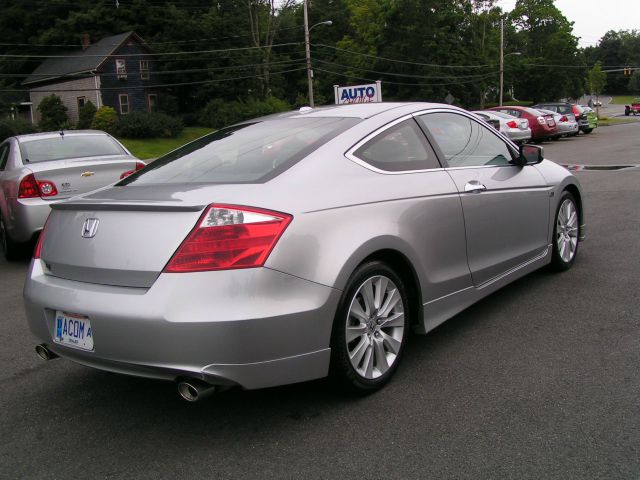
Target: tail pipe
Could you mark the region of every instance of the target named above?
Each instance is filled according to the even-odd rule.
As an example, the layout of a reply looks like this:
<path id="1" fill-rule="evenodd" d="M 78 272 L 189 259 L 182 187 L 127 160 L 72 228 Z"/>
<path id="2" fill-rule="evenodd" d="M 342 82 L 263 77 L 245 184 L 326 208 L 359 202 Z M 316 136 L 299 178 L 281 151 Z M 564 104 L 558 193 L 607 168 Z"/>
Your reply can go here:
<path id="1" fill-rule="evenodd" d="M 51 360 L 59 357 L 58 356 L 58 355 L 54 353 L 48 348 L 46 344 L 40 344 L 35 347 L 35 350 L 38 356 L 44 360 Z"/>
<path id="2" fill-rule="evenodd" d="M 185 400 L 191 402 L 196 402 L 211 395 L 217 391 L 218 387 L 197 379 L 186 379 L 178 382 L 177 386 L 179 395 Z"/>

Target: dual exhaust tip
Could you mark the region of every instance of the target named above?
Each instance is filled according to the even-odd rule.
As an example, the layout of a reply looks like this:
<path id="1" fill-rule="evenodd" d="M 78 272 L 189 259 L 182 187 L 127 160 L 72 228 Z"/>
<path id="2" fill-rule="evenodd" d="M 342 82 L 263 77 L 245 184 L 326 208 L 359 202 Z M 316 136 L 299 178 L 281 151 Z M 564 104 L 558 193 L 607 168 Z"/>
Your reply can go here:
<path id="1" fill-rule="evenodd" d="M 177 386 L 179 395 L 185 400 L 189 402 L 196 402 L 205 398 L 213 394 L 220 388 L 215 385 L 212 385 L 201 380 L 195 379 L 187 379 L 178 382 Z M 59 357 L 58 355 L 51 351 L 46 344 L 40 344 L 35 347 L 36 354 L 44 360 L 51 360 Z"/>

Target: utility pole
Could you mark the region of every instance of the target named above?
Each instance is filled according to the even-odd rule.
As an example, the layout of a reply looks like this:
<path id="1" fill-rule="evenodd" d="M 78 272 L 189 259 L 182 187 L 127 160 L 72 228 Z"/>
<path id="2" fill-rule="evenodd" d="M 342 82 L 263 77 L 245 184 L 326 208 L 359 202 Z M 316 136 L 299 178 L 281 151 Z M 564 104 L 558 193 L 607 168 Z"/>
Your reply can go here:
<path id="1" fill-rule="evenodd" d="M 504 21 L 501 17 L 500 26 L 500 66 L 499 71 L 500 69 L 499 92 L 499 106 L 503 106 L 503 100 L 504 78 Z"/>
<path id="2" fill-rule="evenodd" d="M 312 109 L 314 107 L 313 86 L 313 73 L 311 69 L 310 39 L 309 34 L 308 11 L 308 0 L 304 0 L 303 6 L 304 16 L 305 43 L 306 55 L 307 74 L 308 80 L 308 95 L 309 105 Z"/>

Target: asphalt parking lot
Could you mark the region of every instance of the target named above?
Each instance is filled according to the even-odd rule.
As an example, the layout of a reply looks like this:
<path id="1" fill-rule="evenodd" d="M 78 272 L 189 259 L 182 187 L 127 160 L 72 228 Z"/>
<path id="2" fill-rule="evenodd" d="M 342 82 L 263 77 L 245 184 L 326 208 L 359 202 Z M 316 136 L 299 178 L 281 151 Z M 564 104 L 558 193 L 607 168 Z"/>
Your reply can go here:
<path id="1" fill-rule="evenodd" d="M 2 338 L 0 383 L 0 478 L 342 478 L 348 475 L 363 478 L 573 478 L 640 479 L 640 171 L 640 167 L 608 171 L 577 171 L 586 193 L 588 232 L 573 269 L 561 275 L 538 271 L 480 302 L 426 336 L 414 336 L 396 378 L 383 390 L 366 398 L 344 397 L 322 381 L 256 391 L 230 391 L 194 405 L 179 399 L 174 384 L 126 377 L 88 369 L 62 359 L 44 363 L 36 357 L 22 308 L 21 289 L 28 264 L 0 262 L 0 294 Z M 559 163 L 598 166 L 640 166 L 640 123 L 600 128 L 590 135 L 544 143 L 546 156 Z"/>

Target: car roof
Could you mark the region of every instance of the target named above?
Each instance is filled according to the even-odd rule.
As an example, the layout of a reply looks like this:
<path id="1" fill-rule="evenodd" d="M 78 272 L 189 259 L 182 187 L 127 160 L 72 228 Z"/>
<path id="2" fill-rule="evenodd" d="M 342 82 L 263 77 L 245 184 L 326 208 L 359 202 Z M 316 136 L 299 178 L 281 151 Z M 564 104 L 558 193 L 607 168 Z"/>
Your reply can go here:
<path id="1" fill-rule="evenodd" d="M 458 110 L 458 108 L 447 104 L 424 102 L 380 102 L 376 103 L 368 103 L 324 106 L 312 108 L 308 107 L 303 107 L 298 110 L 271 115 L 270 118 L 276 118 L 331 117 L 342 118 L 347 117 L 365 119 L 370 118 L 376 115 L 395 109 L 405 108 L 416 110 L 425 110 L 439 108 L 448 108 Z"/>

